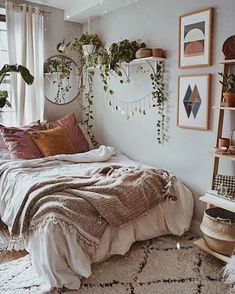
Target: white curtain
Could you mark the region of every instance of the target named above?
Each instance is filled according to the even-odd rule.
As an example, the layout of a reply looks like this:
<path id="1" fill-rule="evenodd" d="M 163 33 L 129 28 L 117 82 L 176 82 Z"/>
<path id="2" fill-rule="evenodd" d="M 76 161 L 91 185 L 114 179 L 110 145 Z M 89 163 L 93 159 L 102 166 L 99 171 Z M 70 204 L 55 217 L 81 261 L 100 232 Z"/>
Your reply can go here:
<path id="1" fill-rule="evenodd" d="M 12 74 L 12 84 L 16 110 L 16 118 L 19 125 L 25 124 L 39 119 L 43 120 L 44 112 L 44 96 L 43 73 L 43 66 L 44 56 L 43 52 L 44 46 L 44 33 L 43 16 L 40 12 L 39 8 L 23 4 L 19 7 L 10 2 L 7 2 L 6 11 L 7 34 L 8 38 L 9 62 L 11 64 L 20 64 L 27 67 L 34 77 L 34 81 L 32 85 L 28 86 L 23 80 L 19 74 Z"/>

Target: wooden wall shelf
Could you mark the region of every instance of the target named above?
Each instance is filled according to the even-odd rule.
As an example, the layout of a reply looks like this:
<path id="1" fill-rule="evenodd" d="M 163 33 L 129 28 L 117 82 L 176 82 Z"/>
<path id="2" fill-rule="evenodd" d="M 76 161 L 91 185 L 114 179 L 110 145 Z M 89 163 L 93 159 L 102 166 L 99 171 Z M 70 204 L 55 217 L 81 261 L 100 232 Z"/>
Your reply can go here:
<path id="1" fill-rule="evenodd" d="M 220 64 L 235 64 L 235 59 L 229 59 L 227 60 L 221 61 Z"/>
<path id="2" fill-rule="evenodd" d="M 235 201 L 234 201 L 217 196 L 212 194 L 208 192 L 204 194 L 206 195 L 199 198 L 202 201 L 206 203 L 212 204 L 213 205 L 230 211 L 235 212 Z"/>

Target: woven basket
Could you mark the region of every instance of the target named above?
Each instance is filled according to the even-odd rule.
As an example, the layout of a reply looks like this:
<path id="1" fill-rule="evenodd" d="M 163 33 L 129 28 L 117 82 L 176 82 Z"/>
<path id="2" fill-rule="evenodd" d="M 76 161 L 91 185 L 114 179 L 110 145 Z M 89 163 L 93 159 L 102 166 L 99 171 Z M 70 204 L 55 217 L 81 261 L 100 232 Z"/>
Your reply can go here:
<path id="1" fill-rule="evenodd" d="M 142 58 L 151 57 L 152 55 L 152 49 L 150 48 L 139 48 L 141 49 L 137 50 L 135 54 L 136 58 Z"/>
<path id="2" fill-rule="evenodd" d="M 231 256 L 233 251 L 235 248 L 235 213 L 225 210 L 221 208 L 216 207 L 205 210 L 203 219 L 200 228 L 203 233 L 203 237 L 205 241 L 209 248 L 216 252 L 223 254 L 227 256 Z"/>

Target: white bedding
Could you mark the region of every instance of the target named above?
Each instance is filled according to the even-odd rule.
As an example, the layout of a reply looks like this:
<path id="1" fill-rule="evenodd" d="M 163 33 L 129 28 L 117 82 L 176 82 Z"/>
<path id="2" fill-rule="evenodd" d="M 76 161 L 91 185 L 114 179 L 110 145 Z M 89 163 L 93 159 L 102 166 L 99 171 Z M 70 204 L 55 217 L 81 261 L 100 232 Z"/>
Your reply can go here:
<path id="1" fill-rule="evenodd" d="M 114 254 L 125 254 L 128 250 L 133 242 L 137 240 L 144 240 L 166 234 L 182 235 L 189 228 L 193 212 L 193 200 L 192 193 L 177 179 L 177 188 L 179 193 L 179 197 L 177 201 L 166 200 L 158 205 L 146 215 L 138 219 L 133 223 L 119 229 L 108 226 L 102 237 L 97 251 L 91 261 L 87 254 L 80 247 L 76 239 L 76 234 L 65 225 L 58 223 L 45 222 L 44 226 L 29 238 L 27 244 L 27 250 L 30 252 L 33 264 L 41 280 L 42 289 L 44 292 L 49 291 L 54 287 L 65 287 L 71 289 L 78 289 L 80 285 L 80 276 L 88 277 L 91 273 L 91 263 L 103 260 Z M 0 178 L 0 212 L 3 220 L 11 229 L 12 221 L 11 201 L 17 197 L 9 197 L 10 190 L 18 195 L 22 195 L 28 188 L 28 183 L 63 175 L 86 175 L 91 168 L 103 166 L 107 161 L 126 166 L 134 166 L 147 168 L 148 166 L 129 160 L 124 156 L 116 152 L 114 148 L 102 146 L 100 148 L 84 153 L 73 155 L 58 155 L 47 159 L 25 160 L 3 163 L 10 167 L 8 177 L 17 178 L 14 185 L 10 186 L 5 176 Z M 32 173 L 29 166 L 33 166 L 37 167 L 37 171 Z"/>

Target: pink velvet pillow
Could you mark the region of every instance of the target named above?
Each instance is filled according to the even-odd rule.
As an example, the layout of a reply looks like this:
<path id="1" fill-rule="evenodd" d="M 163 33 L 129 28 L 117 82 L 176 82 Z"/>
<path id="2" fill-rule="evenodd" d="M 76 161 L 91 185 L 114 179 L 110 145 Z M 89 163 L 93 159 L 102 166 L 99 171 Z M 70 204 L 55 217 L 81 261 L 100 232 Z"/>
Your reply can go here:
<path id="1" fill-rule="evenodd" d="M 76 151 L 76 153 L 79 153 L 89 151 L 89 146 L 87 141 L 81 130 L 77 121 L 74 113 L 70 113 L 64 117 L 54 122 L 50 122 L 46 124 L 46 128 L 49 129 L 54 128 L 58 126 L 62 126 L 63 127 L 66 134 L 69 138 L 73 145 Z"/>
<path id="2" fill-rule="evenodd" d="M 22 128 L 10 127 L 6 127 L 2 125 L 0 125 L 0 131 L 5 144 L 7 147 L 10 154 L 11 159 L 33 159 L 42 157 L 41 153 L 32 139 L 28 132 L 28 131 L 32 131 L 41 130 L 42 128 L 38 123 L 37 125 L 27 126 L 23 126 Z"/>

